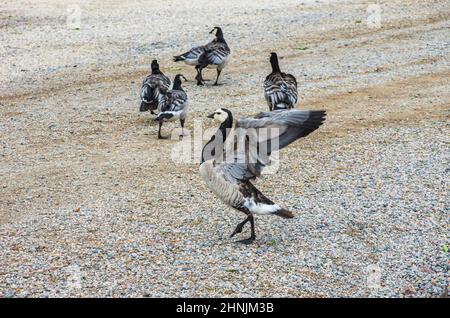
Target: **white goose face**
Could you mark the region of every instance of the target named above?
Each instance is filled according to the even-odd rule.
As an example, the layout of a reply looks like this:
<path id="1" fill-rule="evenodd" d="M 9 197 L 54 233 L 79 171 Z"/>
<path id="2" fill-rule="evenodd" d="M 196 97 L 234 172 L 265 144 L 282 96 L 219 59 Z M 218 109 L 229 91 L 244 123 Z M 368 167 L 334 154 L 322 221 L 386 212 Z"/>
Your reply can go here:
<path id="1" fill-rule="evenodd" d="M 219 108 L 219 109 L 216 110 L 211 116 L 213 119 L 221 123 L 225 122 L 228 118 L 228 113 Z"/>

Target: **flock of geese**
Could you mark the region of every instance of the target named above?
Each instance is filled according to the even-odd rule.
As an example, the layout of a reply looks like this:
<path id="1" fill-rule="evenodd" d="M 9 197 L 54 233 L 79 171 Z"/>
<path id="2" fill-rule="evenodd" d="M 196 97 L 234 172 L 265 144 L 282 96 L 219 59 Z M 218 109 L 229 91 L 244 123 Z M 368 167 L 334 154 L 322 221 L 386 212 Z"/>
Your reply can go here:
<path id="1" fill-rule="evenodd" d="M 269 108 L 269 112 L 262 112 L 254 117 L 242 118 L 233 122 L 233 115 L 228 109 L 220 108 L 208 116 L 221 124 L 217 131 L 203 147 L 200 168 L 200 174 L 207 186 L 211 190 L 226 204 L 246 214 L 246 219 L 237 225 L 231 236 L 241 233 L 245 224 L 250 221 L 251 233 L 249 238 L 238 241 L 239 243 L 250 244 L 255 240 L 254 214 L 271 214 L 286 218 L 293 218 L 293 213 L 279 206 L 269 199 L 250 182 L 261 176 L 264 167 L 270 164 L 270 155 L 302 137 L 306 136 L 318 128 L 325 121 L 326 112 L 322 110 L 294 110 L 298 96 L 296 79 L 293 75 L 281 72 L 276 53 L 271 53 L 270 60 L 272 71 L 264 80 L 264 95 Z M 142 84 L 140 111 L 149 111 L 156 116 L 154 120 L 159 122 L 158 139 L 169 138 L 161 134 L 162 124 L 166 121 L 179 120 L 184 134 L 184 126 L 188 110 L 188 97 L 182 86 L 182 79 L 188 81 L 181 73 L 174 77 L 172 89 L 170 79 L 161 72 L 157 60 L 153 60 L 151 66 L 151 74 L 146 77 Z M 214 85 L 218 85 L 219 76 L 229 60 L 230 50 L 220 27 L 215 27 L 210 33 L 215 31 L 215 39 L 205 45 L 196 47 L 187 52 L 173 57 L 175 62 L 182 61 L 189 65 L 195 66 L 197 73 L 196 77 L 197 85 L 204 85 L 202 70 L 206 68 L 216 68 L 217 76 Z"/>

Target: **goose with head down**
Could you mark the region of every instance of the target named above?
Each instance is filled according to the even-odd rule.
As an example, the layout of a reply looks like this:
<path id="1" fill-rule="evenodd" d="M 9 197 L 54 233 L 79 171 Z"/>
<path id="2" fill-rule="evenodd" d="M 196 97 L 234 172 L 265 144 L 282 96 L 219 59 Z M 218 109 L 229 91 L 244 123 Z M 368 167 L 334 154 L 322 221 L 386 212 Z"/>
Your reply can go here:
<path id="1" fill-rule="evenodd" d="M 279 65 L 277 53 L 270 53 L 270 60 L 272 71 L 266 78 L 264 82 L 264 95 L 270 111 L 280 109 L 289 109 L 294 108 L 298 98 L 297 83 L 296 79 L 293 75 L 281 72 Z"/>
<path id="2" fill-rule="evenodd" d="M 222 71 L 228 62 L 230 54 L 230 49 L 224 38 L 222 29 L 219 27 L 215 27 L 209 32 L 212 33 L 216 31 L 214 40 L 205 45 L 195 47 L 188 51 L 180 55 L 174 56 L 173 59 L 175 62 L 182 61 L 189 65 L 195 65 L 197 72 L 196 81 L 197 79 L 197 85 L 204 85 L 204 80 L 202 76 L 202 70 L 205 68 L 216 68 L 217 72 L 217 76 L 214 85 L 218 85 L 218 79 Z"/>
<path id="3" fill-rule="evenodd" d="M 153 60 L 151 64 L 151 74 L 146 77 L 143 82 L 140 95 L 141 99 L 140 111 L 142 112 L 150 110 L 153 115 L 158 106 L 160 101 L 160 97 L 168 91 L 171 83 L 170 79 L 161 72 L 157 60 Z"/>
<path id="4" fill-rule="evenodd" d="M 247 218 L 236 227 L 231 237 L 242 231 L 245 224 L 250 221 L 251 229 L 251 237 L 237 242 L 248 244 L 255 240 L 254 214 L 266 215 L 270 214 L 280 216 L 284 218 L 293 218 L 293 213 L 277 205 L 257 189 L 250 181 L 260 176 L 264 167 L 270 163 L 270 157 L 271 153 L 287 146 L 296 140 L 309 134 L 318 128 L 325 121 L 326 112 L 321 110 L 279 110 L 261 113 L 252 118 L 244 118 L 237 121 L 232 136 L 230 131 L 233 125 L 232 113 L 228 110 L 222 108 L 207 116 L 221 122 L 220 127 L 216 133 L 204 147 L 202 151 L 202 158 L 200 166 L 200 174 L 207 186 L 226 204 L 246 214 Z"/>

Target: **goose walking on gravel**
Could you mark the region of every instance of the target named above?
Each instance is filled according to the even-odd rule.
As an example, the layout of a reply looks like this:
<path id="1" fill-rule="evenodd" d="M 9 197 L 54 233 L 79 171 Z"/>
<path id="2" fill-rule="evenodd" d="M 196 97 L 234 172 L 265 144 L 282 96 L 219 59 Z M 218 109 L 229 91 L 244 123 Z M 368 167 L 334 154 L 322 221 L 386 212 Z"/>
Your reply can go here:
<path id="1" fill-rule="evenodd" d="M 200 174 L 207 186 L 226 204 L 246 214 L 247 218 L 243 222 L 239 223 L 231 235 L 231 237 L 242 231 L 245 224 L 250 221 L 251 231 L 251 237 L 237 242 L 248 244 L 255 240 L 254 214 L 271 214 L 286 218 L 292 218 L 294 214 L 274 203 L 258 190 L 250 181 L 260 176 L 264 167 L 270 163 L 270 154 L 274 151 L 281 149 L 300 138 L 306 136 L 318 128 L 325 121 L 326 112 L 319 110 L 279 110 L 261 113 L 252 118 L 244 118 L 236 121 L 233 135 L 229 136 L 233 123 L 232 113 L 228 109 L 220 108 L 207 117 L 218 120 L 221 124 L 215 135 L 211 139 L 203 148 L 200 169 Z"/>
<path id="2" fill-rule="evenodd" d="M 173 58 L 175 62 L 182 61 L 189 65 L 195 65 L 197 72 L 196 81 L 197 79 L 197 85 L 204 85 L 204 80 L 202 76 L 202 70 L 205 68 L 216 68 L 217 72 L 217 76 L 214 85 L 218 85 L 218 80 L 222 70 L 224 69 L 229 59 L 230 53 L 230 49 L 224 38 L 222 30 L 220 27 L 215 27 L 209 32 L 212 33 L 216 30 L 215 39 L 207 44 L 202 46 L 194 47 L 189 51 Z"/>
<path id="3" fill-rule="evenodd" d="M 297 83 L 296 79 L 293 75 L 281 72 L 279 65 L 277 53 L 270 53 L 270 60 L 272 71 L 266 78 L 264 82 L 264 95 L 269 107 L 269 111 L 280 109 L 289 109 L 294 108 L 297 101 L 298 92 L 297 89 Z"/>
<path id="4" fill-rule="evenodd" d="M 142 112 L 150 110 L 153 115 L 155 110 L 158 108 L 160 97 L 168 91 L 171 83 L 170 79 L 161 72 L 157 60 L 153 60 L 151 64 L 151 74 L 147 76 L 143 82 L 140 95 L 141 99 L 140 111 Z"/>
<path id="5" fill-rule="evenodd" d="M 169 91 L 160 97 L 159 109 L 159 113 L 154 120 L 159 122 L 158 139 L 167 139 L 168 137 L 163 137 L 161 134 L 161 129 L 163 122 L 170 121 L 179 120 L 182 128 L 182 132 L 181 136 L 185 135 L 184 134 L 184 128 L 185 120 L 187 115 L 188 107 L 188 97 L 186 93 L 181 86 L 181 78 L 183 78 L 186 82 L 186 78 L 181 74 L 177 74 L 174 79 L 173 88 Z"/>

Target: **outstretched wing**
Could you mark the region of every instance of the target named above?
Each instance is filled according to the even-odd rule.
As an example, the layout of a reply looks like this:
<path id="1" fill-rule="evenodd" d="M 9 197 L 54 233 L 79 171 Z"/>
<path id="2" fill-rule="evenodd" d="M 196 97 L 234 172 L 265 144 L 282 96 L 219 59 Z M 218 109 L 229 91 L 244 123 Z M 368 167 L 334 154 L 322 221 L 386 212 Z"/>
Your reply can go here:
<path id="1" fill-rule="evenodd" d="M 270 154 L 274 151 L 282 149 L 294 141 L 309 134 L 315 130 L 324 122 L 326 114 L 325 111 L 283 110 L 268 112 L 261 113 L 252 118 L 245 118 L 237 121 L 235 132 L 233 139 L 232 146 L 227 148 L 226 155 L 224 161 L 219 164 L 219 167 L 230 180 L 248 180 L 260 176 L 263 169 L 270 161 Z"/>

